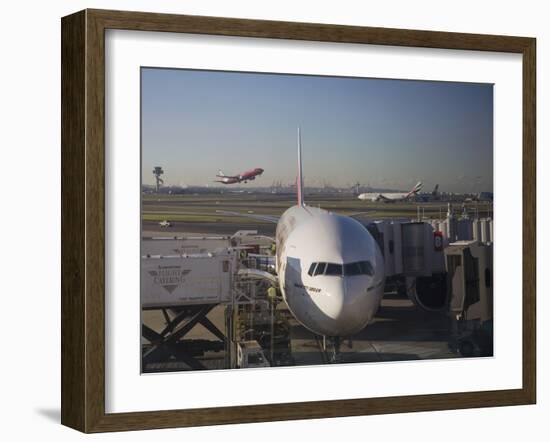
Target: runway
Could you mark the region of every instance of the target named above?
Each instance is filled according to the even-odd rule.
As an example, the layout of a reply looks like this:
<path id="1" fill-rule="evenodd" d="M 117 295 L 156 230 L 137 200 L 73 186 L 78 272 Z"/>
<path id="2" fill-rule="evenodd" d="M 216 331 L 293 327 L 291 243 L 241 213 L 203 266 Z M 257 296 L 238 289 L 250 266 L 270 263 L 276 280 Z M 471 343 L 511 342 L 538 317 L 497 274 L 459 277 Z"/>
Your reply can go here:
<path id="1" fill-rule="evenodd" d="M 295 195 L 291 194 L 282 195 L 267 193 L 217 193 L 215 194 L 187 195 L 142 195 L 142 226 L 143 236 L 157 232 L 169 236 L 173 233 L 199 233 L 210 235 L 220 234 L 229 235 L 239 230 L 256 230 L 263 235 L 275 235 L 275 224 L 243 217 L 222 215 L 220 211 L 279 216 L 288 208 L 296 204 Z M 436 219 L 445 217 L 447 209 L 447 203 L 443 201 L 423 202 L 408 202 L 390 203 L 361 201 L 351 194 L 317 193 L 306 195 L 307 205 L 318 207 L 344 215 L 353 215 L 359 220 L 396 218 L 409 220 L 419 217 Z M 480 216 L 487 216 L 492 213 L 492 203 L 469 203 L 464 206 L 471 213 Z M 161 227 L 159 223 L 166 220 L 170 222 L 170 227 Z"/>

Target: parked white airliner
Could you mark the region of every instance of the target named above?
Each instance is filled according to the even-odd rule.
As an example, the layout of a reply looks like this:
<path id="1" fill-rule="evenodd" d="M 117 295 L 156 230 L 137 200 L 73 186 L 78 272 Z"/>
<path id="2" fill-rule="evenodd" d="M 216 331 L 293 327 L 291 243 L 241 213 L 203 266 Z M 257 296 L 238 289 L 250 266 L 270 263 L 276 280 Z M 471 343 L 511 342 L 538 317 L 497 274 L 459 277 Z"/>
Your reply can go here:
<path id="1" fill-rule="evenodd" d="M 415 186 L 407 193 L 392 192 L 386 193 L 379 193 L 373 192 L 367 193 L 363 193 L 358 196 L 358 199 L 362 200 L 373 201 L 393 202 L 404 201 L 408 199 L 413 196 L 415 196 L 419 193 L 423 186 L 423 183 L 420 181 L 415 184 Z"/>
<path id="2" fill-rule="evenodd" d="M 334 214 L 322 209 L 308 206 L 304 203 L 302 170 L 300 129 L 298 129 L 298 165 L 297 190 L 298 204 L 287 209 L 279 219 L 272 216 L 223 212 L 228 214 L 276 222 L 276 268 L 280 289 L 291 312 L 300 323 L 316 334 L 331 337 L 346 337 L 355 334 L 364 328 L 376 313 L 383 295 L 384 283 L 384 261 L 376 241 L 362 224 L 351 217 Z"/>

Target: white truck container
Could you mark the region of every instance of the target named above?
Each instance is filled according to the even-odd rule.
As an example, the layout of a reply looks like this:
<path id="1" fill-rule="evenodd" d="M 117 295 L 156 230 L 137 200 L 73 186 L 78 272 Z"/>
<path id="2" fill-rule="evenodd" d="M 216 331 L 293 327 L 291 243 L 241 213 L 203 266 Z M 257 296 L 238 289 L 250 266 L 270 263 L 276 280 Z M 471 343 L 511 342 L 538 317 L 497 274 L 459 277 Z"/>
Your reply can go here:
<path id="1" fill-rule="evenodd" d="M 141 260 L 141 298 L 142 308 L 161 308 L 197 304 L 215 304 L 231 302 L 232 279 L 237 267 L 237 255 L 233 250 L 227 250 L 222 253 L 214 254 L 179 255 L 171 256 L 143 256 Z"/>
<path id="2" fill-rule="evenodd" d="M 226 249 L 232 245 L 230 236 L 177 236 L 173 237 L 148 237 L 142 238 L 141 245 L 141 255 L 151 255 L 149 256 L 159 255 L 166 256 L 190 254 L 201 254 L 214 252 L 220 249 Z"/>

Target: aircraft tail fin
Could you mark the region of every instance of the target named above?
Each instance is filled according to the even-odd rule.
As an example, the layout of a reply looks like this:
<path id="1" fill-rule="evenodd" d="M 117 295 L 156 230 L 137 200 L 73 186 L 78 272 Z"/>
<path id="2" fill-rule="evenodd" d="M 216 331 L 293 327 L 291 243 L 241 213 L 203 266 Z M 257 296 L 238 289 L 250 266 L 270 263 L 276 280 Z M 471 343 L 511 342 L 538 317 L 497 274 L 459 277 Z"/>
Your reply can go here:
<path id="1" fill-rule="evenodd" d="M 220 177 L 224 177 L 225 175 L 221 169 L 218 171 L 218 172 L 217 176 Z"/>
<path id="2" fill-rule="evenodd" d="M 424 184 L 420 181 L 415 184 L 415 185 L 407 195 L 407 197 L 409 196 L 416 195 L 422 189 L 423 185 Z"/>
<path id="3" fill-rule="evenodd" d="M 300 206 L 304 206 L 303 180 L 302 171 L 301 145 L 301 136 L 300 127 L 298 127 L 298 173 L 296 182 L 297 196 L 297 204 Z"/>
<path id="4" fill-rule="evenodd" d="M 434 189 L 432 193 L 433 196 L 437 196 L 439 191 L 438 188 L 439 190 L 439 184 L 436 184 Z"/>

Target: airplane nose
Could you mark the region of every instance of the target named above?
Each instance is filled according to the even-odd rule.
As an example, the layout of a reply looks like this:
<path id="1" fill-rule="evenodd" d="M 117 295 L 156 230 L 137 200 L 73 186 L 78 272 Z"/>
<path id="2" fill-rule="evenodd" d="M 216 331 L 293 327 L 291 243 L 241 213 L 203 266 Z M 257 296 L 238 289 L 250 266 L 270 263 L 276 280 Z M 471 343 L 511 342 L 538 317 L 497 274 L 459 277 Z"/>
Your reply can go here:
<path id="1" fill-rule="evenodd" d="M 373 278 L 369 277 L 357 277 L 340 279 L 340 283 L 331 287 L 330 293 L 321 307 L 323 314 L 332 321 L 325 323 L 326 329 L 324 334 L 335 336 L 349 336 L 358 332 L 364 328 L 372 318 L 377 311 L 380 301 L 379 290 L 373 290 L 374 284 Z"/>
<path id="2" fill-rule="evenodd" d="M 369 277 L 355 277 L 346 279 L 344 286 L 345 290 L 342 310 L 340 314 L 339 322 L 345 330 L 341 335 L 351 335 L 356 333 L 363 329 L 372 318 L 376 312 L 380 303 L 380 299 L 375 290 L 369 290 L 374 284 L 373 278 Z"/>

